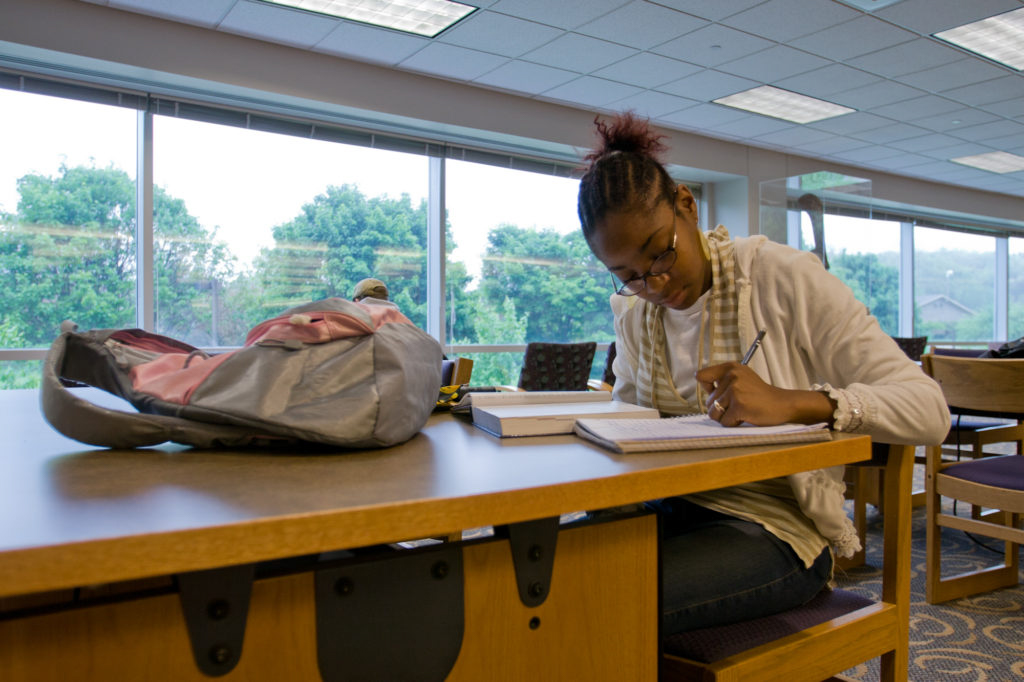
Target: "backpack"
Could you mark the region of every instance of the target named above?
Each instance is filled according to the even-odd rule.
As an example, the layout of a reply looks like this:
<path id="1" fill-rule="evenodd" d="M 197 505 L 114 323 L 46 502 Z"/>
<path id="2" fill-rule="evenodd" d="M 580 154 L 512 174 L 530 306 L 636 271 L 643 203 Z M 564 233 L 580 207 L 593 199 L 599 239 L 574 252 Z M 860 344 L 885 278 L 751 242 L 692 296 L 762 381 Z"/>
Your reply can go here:
<path id="1" fill-rule="evenodd" d="M 137 329 L 106 329 L 77 332 L 74 324 L 66 321 L 44 360 L 41 393 L 42 410 L 47 421 L 64 436 L 89 444 L 114 448 L 142 447 L 168 441 L 202 448 L 307 443 L 353 448 L 385 447 L 405 441 L 420 431 L 437 402 L 442 356 L 439 342 L 411 323 L 392 303 L 367 304 L 332 298 L 295 307 L 250 329 L 243 348 L 212 355 L 178 340 Z M 97 387 L 131 402 L 139 413 L 109 409 L 85 400 L 67 387 L 69 383 Z"/>
<path id="2" fill-rule="evenodd" d="M 1024 358 L 1024 337 L 1011 341 L 1007 342 L 996 348 L 985 352 L 979 357 L 988 358 L 1007 359 Z"/>

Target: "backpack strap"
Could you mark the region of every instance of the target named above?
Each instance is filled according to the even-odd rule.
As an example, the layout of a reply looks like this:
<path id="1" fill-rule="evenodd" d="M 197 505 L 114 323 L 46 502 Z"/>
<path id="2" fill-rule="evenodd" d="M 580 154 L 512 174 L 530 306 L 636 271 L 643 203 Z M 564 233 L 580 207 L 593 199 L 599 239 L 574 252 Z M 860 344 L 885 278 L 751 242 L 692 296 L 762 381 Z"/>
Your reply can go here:
<path id="1" fill-rule="evenodd" d="M 65 330 L 53 342 L 43 363 L 41 393 L 41 406 L 43 414 L 52 427 L 65 436 L 84 443 L 111 448 L 132 448 L 150 446 L 169 441 L 200 447 L 237 446 L 250 443 L 260 435 L 247 428 L 222 424 L 211 424 L 170 416 L 123 411 L 99 406 L 77 395 L 62 382 L 62 378 L 102 389 L 124 398 L 130 388 L 130 380 L 118 373 L 118 368 L 103 346 L 103 340 L 116 330 L 101 330 L 82 334 Z"/>

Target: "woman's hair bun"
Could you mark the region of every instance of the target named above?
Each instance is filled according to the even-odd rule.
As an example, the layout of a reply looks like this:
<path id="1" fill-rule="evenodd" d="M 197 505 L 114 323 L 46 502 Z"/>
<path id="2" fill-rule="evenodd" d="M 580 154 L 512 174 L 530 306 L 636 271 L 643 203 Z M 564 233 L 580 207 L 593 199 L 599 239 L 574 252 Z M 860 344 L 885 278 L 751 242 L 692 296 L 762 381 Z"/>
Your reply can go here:
<path id="1" fill-rule="evenodd" d="M 586 160 L 592 162 L 615 152 L 631 153 L 650 157 L 660 162 L 658 155 L 667 149 L 662 143 L 663 135 L 653 133 L 648 119 L 640 118 L 632 110 L 621 114 L 609 123 L 601 120 L 600 117 L 595 118 L 595 126 L 601 142 L 598 148 L 586 156 Z"/>

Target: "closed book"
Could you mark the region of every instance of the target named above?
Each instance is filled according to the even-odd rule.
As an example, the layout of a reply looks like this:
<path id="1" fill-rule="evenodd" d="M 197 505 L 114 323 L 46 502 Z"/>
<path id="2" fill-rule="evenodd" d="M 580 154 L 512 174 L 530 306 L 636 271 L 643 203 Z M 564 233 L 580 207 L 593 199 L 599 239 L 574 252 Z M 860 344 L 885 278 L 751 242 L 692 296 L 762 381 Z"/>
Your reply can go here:
<path id="1" fill-rule="evenodd" d="M 581 437 L 620 453 L 697 449 L 764 444 L 831 440 L 831 433 L 824 422 L 812 425 L 794 424 L 784 424 L 764 427 L 748 425 L 726 427 L 704 415 L 689 416 L 650 420 L 584 418 L 576 422 L 574 432 Z"/>
<path id="2" fill-rule="evenodd" d="M 472 411 L 474 424 L 486 431 L 500 437 L 509 437 L 566 434 L 572 433 L 576 420 L 582 417 L 598 417 L 608 421 L 624 418 L 639 420 L 654 420 L 660 416 L 657 410 L 609 399 L 567 402 L 496 405 L 474 405 Z"/>

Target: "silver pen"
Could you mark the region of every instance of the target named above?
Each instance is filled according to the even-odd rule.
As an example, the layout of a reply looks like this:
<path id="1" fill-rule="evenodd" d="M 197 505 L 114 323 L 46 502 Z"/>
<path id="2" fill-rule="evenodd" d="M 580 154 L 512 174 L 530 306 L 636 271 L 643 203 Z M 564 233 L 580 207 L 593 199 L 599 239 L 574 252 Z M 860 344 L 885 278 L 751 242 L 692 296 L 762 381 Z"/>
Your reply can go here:
<path id="1" fill-rule="evenodd" d="M 766 328 L 761 328 L 743 358 L 741 362 L 742 365 L 747 365 L 754 355 L 759 347 L 766 333 Z"/>

